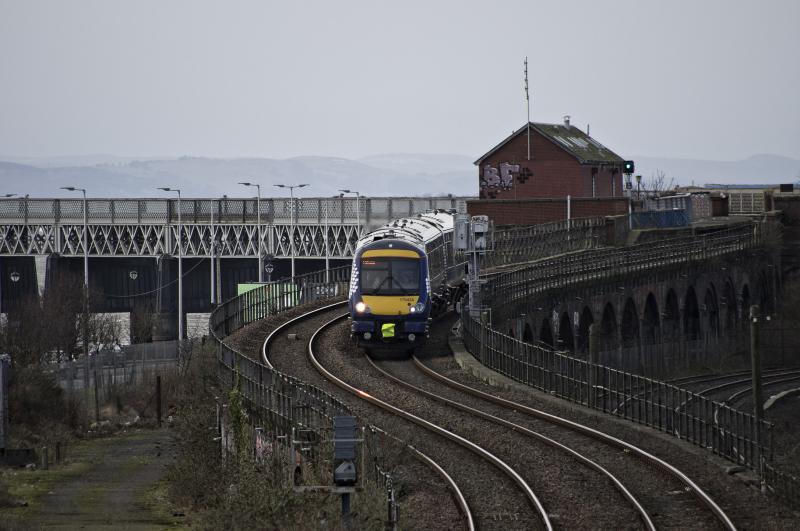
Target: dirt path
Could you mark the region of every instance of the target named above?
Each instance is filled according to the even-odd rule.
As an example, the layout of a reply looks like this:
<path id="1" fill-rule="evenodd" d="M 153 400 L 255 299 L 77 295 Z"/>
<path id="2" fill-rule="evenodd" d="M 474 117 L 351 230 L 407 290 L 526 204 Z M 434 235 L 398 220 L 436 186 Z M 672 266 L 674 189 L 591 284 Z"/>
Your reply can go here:
<path id="1" fill-rule="evenodd" d="M 68 449 L 68 464 L 48 471 L 22 471 L 12 480 L 16 484 L 21 481 L 37 484 L 25 497 L 29 507 L 5 511 L 17 524 L 12 528 L 110 529 L 153 530 L 180 527 L 179 519 L 173 517 L 159 501 L 158 483 L 170 458 L 170 430 L 140 430 L 138 432 L 85 442 Z"/>

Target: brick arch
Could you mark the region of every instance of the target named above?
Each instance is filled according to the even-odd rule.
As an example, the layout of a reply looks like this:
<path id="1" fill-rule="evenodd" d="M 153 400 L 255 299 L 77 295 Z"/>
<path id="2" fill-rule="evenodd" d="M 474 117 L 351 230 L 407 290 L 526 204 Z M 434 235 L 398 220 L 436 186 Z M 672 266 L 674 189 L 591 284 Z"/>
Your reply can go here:
<path id="1" fill-rule="evenodd" d="M 743 326 L 746 327 L 748 326 L 749 318 L 749 309 L 752 302 L 751 297 L 750 291 L 749 284 L 743 284 L 741 292 L 741 314 L 742 318 L 741 321 Z"/>
<path id="2" fill-rule="evenodd" d="M 552 328 L 549 318 L 544 318 L 541 323 L 539 337 L 539 341 L 546 344 L 550 346 L 554 346 L 554 340 Z"/>
<path id="3" fill-rule="evenodd" d="M 707 327 L 707 330 L 709 337 L 719 337 L 720 328 L 719 315 L 719 307 L 716 289 L 712 281 L 708 283 L 705 294 L 703 303 L 705 307 Z"/>
<path id="4" fill-rule="evenodd" d="M 699 306 L 696 293 L 693 286 L 689 286 L 684 298 L 683 325 L 685 339 L 690 340 L 699 340 L 702 336 L 702 328 L 700 316 Z"/>
<path id="5" fill-rule="evenodd" d="M 621 324 L 620 328 L 622 347 L 631 347 L 638 344 L 640 334 L 639 319 L 636 304 L 632 298 L 628 298 L 625 302 L 623 309 Z"/>
<path id="6" fill-rule="evenodd" d="M 774 312 L 774 308 L 772 292 L 772 284 L 770 281 L 770 277 L 766 270 L 759 271 L 758 280 L 759 284 L 758 288 L 759 294 L 759 302 L 760 310 L 762 315 L 772 315 Z"/>
<path id="7" fill-rule="evenodd" d="M 530 323 L 526 321 L 524 326 L 522 340 L 527 343 L 532 343 L 534 340 L 534 334 Z"/>
<path id="8" fill-rule="evenodd" d="M 613 305 L 609 302 L 604 306 L 600 323 L 600 349 L 604 351 L 612 350 L 618 348 L 618 329 L 616 315 Z"/>
<path id="9" fill-rule="evenodd" d="M 670 287 L 666 295 L 663 309 L 662 330 L 664 337 L 673 340 L 679 339 L 681 334 L 681 316 L 679 303 L 676 291 Z"/>
<path id="10" fill-rule="evenodd" d="M 564 311 L 561 315 L 558 328 L 558 348 L 572 352 L 575 350 L 575 344 L 572 323 L 568 312 Z"/>
<path id="11" fill-rule="evenodd" d="M 658 305 L 654 294 L 651 291 L 647 296 L 645 302 L 642 323 L 641 337 L 644 344 L 651 345 L 658 343 L 660 341 L 661 329 L 660 317 Z"/>
<path id="12" fill-rule="evenodd" d="M 722 300 L 720 302 L 724 309 L 724 328 L 729 331 L 737 329 L 738 321 L 737 302 L 738 300 L 735 287 L 732 279 L 729 276 L 724 283 Z"/>
<path id="13" fill-rule="evenodd" d="M 594 323 L 594 319 L 592 311 L 589 306 L 585 306 L 580 315 L 576 345 L 578 351 L 583 352 L 588 352 L 589 344 L 589 327 Z"/>

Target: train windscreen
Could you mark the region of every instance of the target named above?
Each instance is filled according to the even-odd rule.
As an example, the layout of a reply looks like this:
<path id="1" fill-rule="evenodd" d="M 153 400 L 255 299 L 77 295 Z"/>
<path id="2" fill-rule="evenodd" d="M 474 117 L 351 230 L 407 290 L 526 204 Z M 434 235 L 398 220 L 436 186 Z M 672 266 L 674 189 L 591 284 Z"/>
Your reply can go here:
<path id="1" fill-rule="evenodd" d="M 365 295 L 405 295 L 418 294 L 420 290 L 420 260 L 411 258 L 395 258 L 370 257 L 361 260 L 361 292 Z"/>

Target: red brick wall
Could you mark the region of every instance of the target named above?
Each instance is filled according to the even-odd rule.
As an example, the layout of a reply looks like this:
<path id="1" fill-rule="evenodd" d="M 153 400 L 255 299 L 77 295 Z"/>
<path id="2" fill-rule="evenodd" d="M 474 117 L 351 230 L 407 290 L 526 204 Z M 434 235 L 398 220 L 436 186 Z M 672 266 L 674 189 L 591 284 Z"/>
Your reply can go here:
<path id="1" fill-rule="evenodd" d="M 527 134 L 523 132 L 487 158 L 478 167 L 479 180 L 482 175 L 484 166 L 490 165 L 499 170 L 501 163 L 520 164 L 520 171 L 527 167 L 533 175 L 526 180 L 521 175 L 514 179 L 511 188 L 507 190 L 489 187 L 479 187 L 480 199 L 556 198 L 569 196 L 578 197 L 592 197 L 592 167 L 582 165 L 570 154 L 550 140 L 531 128 L 531 159 L 527 161 Z M 595 167 L 597 172 L 595 176 L 595 197 L 612 197 L 612 178 L 615 183 L 613 196 L 623 196 L 622 175 L 618 170 L 612 177 L 612 169 L 605 167 Z"/>
<path id="2" fill-rule="evenodd" d="M 549 199 L 487 200 L 472 200 L 467 202 L 467 210 L 470 215 L 487 215 L 494 222 L 495 226 L 508 225 L 527 225 L 544 223 L 566 219 L 567 209 L 567 203 L 565 198 Z M 599 197 L 597 198 L 572 198 L 571 203 L 571 217 L 576 218 L 628 214 L 628 199 L 624 197 Z"/>

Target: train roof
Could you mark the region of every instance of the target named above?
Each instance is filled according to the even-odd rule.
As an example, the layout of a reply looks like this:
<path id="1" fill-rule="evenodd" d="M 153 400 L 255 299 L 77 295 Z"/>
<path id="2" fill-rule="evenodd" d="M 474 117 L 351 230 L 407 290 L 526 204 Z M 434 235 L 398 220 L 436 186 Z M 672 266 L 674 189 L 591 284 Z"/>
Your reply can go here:
<path id="1" fill-rule="evenodd" d="M 453 231 L 453 218 L 454 212 L 441 210 L 436 211 L 419 214 L 414 217 L 396 219 L 362 237 L 357 244 L 357 249 L 369 243 L 386 238 L 391 238 L 409 241 L 421 246 L 445 232 Z"/>

